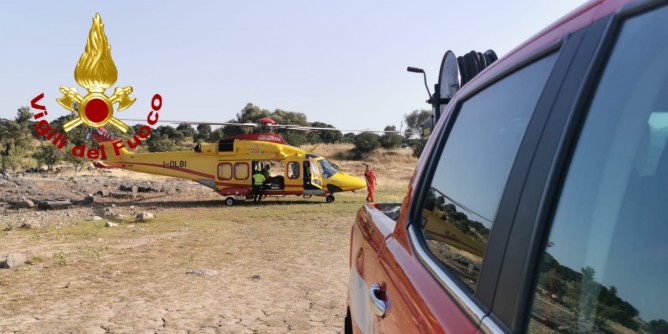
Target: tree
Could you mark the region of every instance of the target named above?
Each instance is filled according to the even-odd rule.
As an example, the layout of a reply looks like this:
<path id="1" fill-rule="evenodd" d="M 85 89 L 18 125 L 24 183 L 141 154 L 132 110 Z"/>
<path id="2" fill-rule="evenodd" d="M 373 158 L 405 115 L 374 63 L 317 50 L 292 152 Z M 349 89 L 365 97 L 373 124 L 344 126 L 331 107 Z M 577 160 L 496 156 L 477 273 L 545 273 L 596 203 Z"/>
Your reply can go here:
<path id="1" fill-rule="evenodd" d="M 223 127 L 222 128 L 222 133 L 223 137 L 232 137 L 245 134 L 251 131 L 247 128 L 241 126 L 227 125 Z"/>
<path id="2" fill-rule="evenodd" d="M 173 141 L 174 141 L 174 143 L 178 145 L 184 138 L 184 134 L 174 128 L 170 126 L 159 126 L 154 130 L 151 132 L 156 132 L 160 134 L 160 137 L 165 138 L 167 138 Z"/>
<path id="3" fill-rule="evenodd" d="M 181 123 L 177 126 L 176 130 L 180 132 L 186 137 L 194 137 L 196 134 L 196 132 L 194 128 L 188 123 Z"/>
<path id="4" fill-rule="evenodd" d="M 580 292 L 579 301 L 574 304 L 575 308 L 578 312 L 580 317 L 580 324 L 581 328 L 591 329 L 594 324 L 600 325 L 602 324 L 600 320 L 597 316 L 597 307 L 600 288 L 600 284 L 595 281 L 595 270 L 591 267 L 588 266 L 581 269 L 582 277 L 579 290 Z"/>
<path id="5" fill-rule="evenodd" d="M 398 147 L 403 143 L 404 137 L 400 135 L 396 132 L 387 132 L 382 135 L 380 139 L 380 143 L 383 148 L 390 149 Z M 396 131 L 396 126 L 386 126 L 383 131 Z"/>
<path id="6" fill-rule="evenodd" d="M 55 146 L 50 144 L 49 142 L 38 147 L 37 152 L 34 153 L 33 156 L 37 161 L 40 166 L 44 164 L 47 165 L 47 171 L 52 171 L 54 166 L 59 162 L 62 156 L 62 152 Z"/>
<path id="7" fill-rule="evenodd" d="M 668 333 L 668 323 L 666 320 L 662 319 L 657 319 L 659 320 L 653 320 L 648 323 L 647 328 L 648 331 L 653 334 L 664 334 Z"/>
<path id="8" fill-rule="evenodd" d="M 411 154 L 418 159 L 421 155 L 423 151 L 426 144 L 427 139 L 425 138 L 426 139 L 421 139 L 415 140 L 412 144 L 413 153 Z"/>
<path id="9" fill-rule="evenodd" d="M 407 138 L 418 137 L 422 133 L 421 126 L 424 121 L 428 119 L 431 115 L 431 111 L 427 110 L 415 110 L 410 113 L 404 116 L 404 120 L 406 124 L 405 137 Z"/>
<path id="10" fill-rule="evenodd" d="M 203 140 L 207 140 L 212 132 L 211 125 L 207 124 L 199 124 L 197 127 L 197 133 L 194 139 L 197 141 Z"/>
<path id="11" fill-rule="evenodd" d="M 225 131 L 224 127 L 221 127 L 211 132 L 211 133 L 208 139 L 209 142 L 216 142 L 226 137 Z"/>
<path id="12" fill-rule="evenodd" d="M 86 159 L 69 153 L 74 146 L 78 146 L 84 144 L 88 147 L 98 147 L 97 143 L 93 140 L 86 141 L 90 128 L 83 126 L 79 126 L 67 131 L 68 145 L 61 150 L 65 153 L 61 154 L 61 159 L 71 164 L 75 168 L 75 173 L 82 169 L 84 164 L 86 163 Z M 61 133 L 65 133 L 62 126 L 69 121 L 79 116 L 75 114 L 69 114 L 58 118 L 51 122 L 52 127 L 57 128 Z M 132 126 L 129 130 L 129 133 L 132 129 Z"/>
<path id="13" fill-rule="evenodd" d="M 282 138 L 291 145 L 294 146 L 300 146 L 307 143 L 308 141 L 307 135 L 302 131 L 286 130 L 282 130 L 280 134 L 281 134 Z"/>
<path id="14" fill-rule="evenodd" d="M 236 116 L 236 121 L 240 123 L 245 123 L 249 122 L 254 123 L 261 118 L 270 117 L 270 113 L 268 110 L 262 109 L 257 106 L 253 105 L 252 103 L 248 103 Z"/>
<path id="15" fill-rule="evenodd" d="M 355 139 L 356 135 L 354 133 L 350 132 L 343 135 L 342 142 L 352 144 L 354 144 Z"/>
<path id="16" fill-rule="evenodd" d="M 286 111 L 280 109 L 276 109 L 276 110 L 267 116 L 263 117 L 269 117 L 275 121 L 279 124 L 300 125 L 309 125 L 306 115 L 302 113 Z M 260 118 L 259 116 L 255 121 Z"/>
<path id="17" fill-rule="evenodd" d="M 380 136 L 374 133 L 368 132 L 363 132 L 356 136 L 354 144 L 355 146 L 355 151 L 360 155 L 366 154 L 370 153 L 380 147 Z"/>
<path id="18" fill-rule="evenodd" d="M 178 148 L 174 142 L 168 138 L 162 138 L 156 136 L 156 140 L 152 135 L 148 143 L 148 150 L 151 152 L 161 152 L 174 151 Z"/>
<path id="19" fill-rule="evenodd" d="M 29 107 L 22 107 L 17 110 L 17 115 L 14 120 L 7 121 L 3 122 L 0 132 L 0 155 L 2 168 L 10 168 L 15 169 L 22 166 L 22 161 L 26 154 L 33 138 L 33 132 L 31 131 L 33 127 L 32 114 Z"/>
<path id="20" fill-rule="evenodd" d="M 336 130 L 316 130 L 319 138 L 318 142 L 329 143 L 335 143 L 340 142 L 343 137 L 343 135 L 340 131 Z M 329 124 L 320 122 L 313 122 L 309 125 L 313 127 L 328 128 L 335 129 L 335 127 Z"/>

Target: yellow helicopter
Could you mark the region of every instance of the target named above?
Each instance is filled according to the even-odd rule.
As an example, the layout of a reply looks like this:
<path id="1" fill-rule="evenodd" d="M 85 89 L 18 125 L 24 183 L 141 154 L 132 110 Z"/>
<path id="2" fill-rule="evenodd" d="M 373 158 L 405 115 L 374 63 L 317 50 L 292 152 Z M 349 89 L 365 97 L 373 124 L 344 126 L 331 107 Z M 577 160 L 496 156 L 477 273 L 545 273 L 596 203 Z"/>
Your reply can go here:
<path id="1" fill-rule="evenodd" d="M 192 151 L 145 153 L 133 153 L 123 147 L 102 128 L 93 131 L 92 136 L 100 145 L 103 152 L 108 152 L 103 160 L 94 162 L 94 166 L 100 168 L 119 168 L 138 172 L 190 179 L 212 189 L 225 198 L 224 203 L 229 206 L 235 205 L 236 201 L 252 198 L 252 175 L 256 172 L 269 170 L 270 175 L 263 187 L 265 196 L 280 196 L 293 195 L 306 197 L 323 196 L 328 204 L 335 200 L 334 194 L 338 192 L 353 191 L 366 187 L 365 181 L 342 171 L 323 157 L 290 145 L 278 134 L 271 131 L 276 122 L 268 118 L 257 120 L 260 131 L 222 139 L 217 142 L 197 144 Z M 295 126 L 299 130 L 321 129 Z M 232 125 L 250 125 L 234 123 Z"/>

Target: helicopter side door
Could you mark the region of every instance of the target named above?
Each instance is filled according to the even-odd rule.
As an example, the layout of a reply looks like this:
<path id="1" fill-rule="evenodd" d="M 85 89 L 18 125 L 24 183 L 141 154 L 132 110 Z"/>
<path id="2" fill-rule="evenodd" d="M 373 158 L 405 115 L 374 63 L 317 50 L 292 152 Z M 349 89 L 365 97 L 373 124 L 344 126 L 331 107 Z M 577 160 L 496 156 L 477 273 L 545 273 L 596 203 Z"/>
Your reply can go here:
<path id="1" fill-rule="evenodd" d="M 301 170 L 301 165 L 302 165 L 300 161 L 285 161 L 285 167 L 286 165 L 284 178 L 285 190 L 287 192 L 299 192 L 303 190 L 304 183 Z"/>
<path id="2" fill-rule="evenodd" d="M 322 189 L 322 175 L 317 163 L 314 159 L 310 158 L 306 161 L 304 161 L 304 190 L 311 189 Z"/>

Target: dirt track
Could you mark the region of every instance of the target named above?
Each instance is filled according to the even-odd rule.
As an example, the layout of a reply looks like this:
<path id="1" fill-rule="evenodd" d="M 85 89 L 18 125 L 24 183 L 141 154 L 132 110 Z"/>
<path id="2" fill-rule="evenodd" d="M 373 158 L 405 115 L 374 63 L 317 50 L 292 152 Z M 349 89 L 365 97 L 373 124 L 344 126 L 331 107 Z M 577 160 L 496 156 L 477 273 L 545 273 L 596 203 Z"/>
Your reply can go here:
<path id="1" fill-rule="evenodd" d="M 179 193 L 145 193 L 137 200 L 96 197 L 96 204 L 62 211 L 46 211 L 5 209 L 0 222 L 0 260 L 11 252 L 30 252 L 33 256 L 31 263 L 16 269 L 0 269 L 0 333 L 255 333 L 341 333 L 343 329 L 348 268 L 348 238 L 355 211 L 363 202 L 365 194 L 341 194 L 334 204 L 324 204 L 322 199 L 299 200 L 294 203 L 271 199 L 261 206 L 243 204 L 230 208 L 222 206 L 221 197 L 189 181 L 179 181 Z M 145 211 L 156 213 L 156 220 L 146 223 L 134 222 L 134 215 Z M 38 221 L 42 226 L 35 229 L 24 229 L 17 227 L 24 221 Z M 214 270 L 214 275 L 192 275 L 186 273 L 199 269 Z M 105 228 L 106 221 L 118 223 L 117 227 Z M 100 221 L 89 220 L 94 215 L 103 215 Z M 158 178 L 154 183 L 175 181 Z"/>

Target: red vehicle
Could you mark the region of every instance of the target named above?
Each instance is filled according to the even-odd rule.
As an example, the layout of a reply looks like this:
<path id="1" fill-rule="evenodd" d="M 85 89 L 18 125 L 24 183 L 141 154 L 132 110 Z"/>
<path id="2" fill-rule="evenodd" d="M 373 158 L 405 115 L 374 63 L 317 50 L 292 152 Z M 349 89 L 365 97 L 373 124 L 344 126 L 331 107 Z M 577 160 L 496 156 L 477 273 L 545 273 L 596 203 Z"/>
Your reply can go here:
<path id="1" fill-rule="evenodd" d="M 433 101 L 438 117 L 402 203 L 366 204 L 358 213 L 351 232 L 347 332 L 362 333 L 389 332 L 404 333 L 668 333 L 668 111 L 668 1 L 592 1 L 575 11 L 488 67 L 452 95 L 445 88 Z M 439 84 L 442 88 L 457 86 L 452 71 L 453 58 L 446 53 Z"/>

